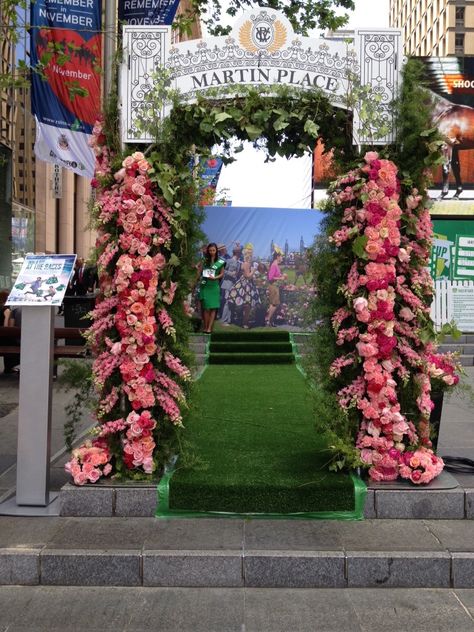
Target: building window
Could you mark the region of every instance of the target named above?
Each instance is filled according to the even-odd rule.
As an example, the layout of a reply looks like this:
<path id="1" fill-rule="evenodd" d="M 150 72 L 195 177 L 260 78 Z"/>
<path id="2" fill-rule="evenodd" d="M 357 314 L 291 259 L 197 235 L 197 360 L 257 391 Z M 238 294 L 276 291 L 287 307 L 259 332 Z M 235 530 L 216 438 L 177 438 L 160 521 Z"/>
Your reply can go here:
<path id="1" fill-rule="evenodd" d="M 456 7 L 455 12 L 456 26 L 464 26 L 465 22 L 465 7 Z"/>
<path id="2" fill-rule="evenodd" d="M 455 34 L 455 55 L 463 55 L 464 53 L 464 41 L 465 37 L 464 34 Z"/>

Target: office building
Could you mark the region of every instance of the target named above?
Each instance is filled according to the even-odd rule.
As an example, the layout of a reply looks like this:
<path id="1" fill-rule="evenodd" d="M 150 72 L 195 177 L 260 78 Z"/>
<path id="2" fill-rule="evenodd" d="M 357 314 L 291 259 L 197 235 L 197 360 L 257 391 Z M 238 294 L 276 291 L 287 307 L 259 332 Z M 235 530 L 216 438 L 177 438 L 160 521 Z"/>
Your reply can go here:
<path id="1" fill-rule="evenodd" d="M 436 56 L 440 57 L 474 55 L 474 0 L 390 0 L 389 4 L 390 18 L 390 26 L 399 28 L 403 31 L 404 51 L 406 55 L 421 56 Z"/>
<path id="2" fill-rule="evenodd" d="M 47 253 L 75 253 L 79 256 L 87 258 L 95 242 L 95 233 L 87 227 L 89 222 L 88 205 L 94 192 L 91 188 L 89 179 L 77 175 L 56 165 L 35 159 L 33 151 L 35 132 L 34 118 L 31 114 L 30 91 L 27 84 L 21 87 L 3 87 L 0 83 L 0 288 L 10 287 L 12 280 L 20 269 L 24 254 L 28 252 Z M 8 28 L 2 28 L 0 40 L 0 75 L 4 77 L 14 76 L 19 58 L 28 61 L 29 38 L 26 27 L 29 22 L 28 9 L 18 7 L 18 40 L 14 41 Z M 200 23 L 196 19 L 187 35 L 173 35 L 174 42 L 201 37 Z M 185 12 L 190 6 L 190 0 L 182 0 L 177 12 Z"/>

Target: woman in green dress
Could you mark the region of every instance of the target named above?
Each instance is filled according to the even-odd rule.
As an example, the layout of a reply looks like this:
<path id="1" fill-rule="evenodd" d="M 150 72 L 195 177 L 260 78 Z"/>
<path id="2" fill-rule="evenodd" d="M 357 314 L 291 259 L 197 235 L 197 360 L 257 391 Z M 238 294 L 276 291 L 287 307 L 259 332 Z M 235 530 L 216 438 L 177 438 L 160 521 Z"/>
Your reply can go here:
<path id="1" fill-rule="evenodd" d="M 206 249 L 204 260 L 198 265 L 198 279 L 200 279 L 199 299 L 201 303 L 203 322 L 203 329 L 204 333 L 211 333 L 217 312 L 220 306 L 220 281 L 224 275 L 225 261 L 218 257 L 218 249 L 216 243 L 209 243 Z"/>

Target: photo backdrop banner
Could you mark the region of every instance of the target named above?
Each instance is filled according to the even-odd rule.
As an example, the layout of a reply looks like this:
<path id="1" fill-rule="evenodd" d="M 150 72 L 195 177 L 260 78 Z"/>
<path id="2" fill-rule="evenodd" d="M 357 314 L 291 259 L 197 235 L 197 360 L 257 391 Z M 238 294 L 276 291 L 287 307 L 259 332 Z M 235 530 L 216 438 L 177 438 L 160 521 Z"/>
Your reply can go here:
<path id="1" fill-rule="evenodd" d="M 221 312 L 226 323 L 241 326 L 244 318 L 246 326 L 255 327 L 265 326 L 265 318 L 269 305 L 269 290 L 268 271 L 275 251 L 283 255 L 280 266 L 285 278 L 278 282 L 280 302 L 274 319 L 277 326 L 293 329 L 304 329 L 310 326 L 306 312 L 310 296 L 314 290 L 311 283 L 307 254 L 320 230 L 320 226 L 323 215 L 321 211 L 308 209 L 257 208 L 208 206 L 202 228 L 208 242 L 217 242 L 220 256 L 226 259 L 236 258 L 240 263 L 237 274 L 231 277 L 226 271 L 222 284 Z M 251 278 L 244 281 L 241 268 L 246 260 L 252 271 Z M 235 270 L 235 264 L 228 263 L 226 270 Z M 243 313 L 250 308 L 250 317 Z"/>

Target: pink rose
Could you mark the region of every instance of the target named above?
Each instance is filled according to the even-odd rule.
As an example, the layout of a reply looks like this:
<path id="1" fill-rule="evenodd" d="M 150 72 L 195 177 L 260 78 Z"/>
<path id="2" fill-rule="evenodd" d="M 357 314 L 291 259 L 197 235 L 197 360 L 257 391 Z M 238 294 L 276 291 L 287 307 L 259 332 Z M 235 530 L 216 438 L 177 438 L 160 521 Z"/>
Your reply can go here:
<path id="1" fill-rule="evenodd" d="M 122 164 L 125 169 L 130 169 L 133 165 L 135 161 L 134 160 L 132 156 L 128 156 L 123 160 Z"/>
<path id="2" fill-rule="evenodd" d="M 369 151 L 364 155 L 364 159 L 367 163 L 371 163 L 372 161 L 377 160 L 379 156 L 377 152 L 373 151 Z"/>
<path id="3" fill-rule="evenodd" d="M 415 315 L 409 307 L 403 307 L 400 311 L 400 317 L 406 321 L 409 321 L 416 317 L 415 316 Z"/>
<path id="4" fill-rule="evenodd" d="M 368 305 L 368 302 L 366 298 L 362 297 L 357 297 L 353 302 L 353 306 L 356 312 L 358 313 L 366 309 Z"/>
<path id="5" fill-rule="evenodd" d="M 360 342 L 356 344 L 357 349 L 359 353 L 362 357 L 369 357 L 377 355 L 378 350 L 375 344 L 367 343 Z"/>

